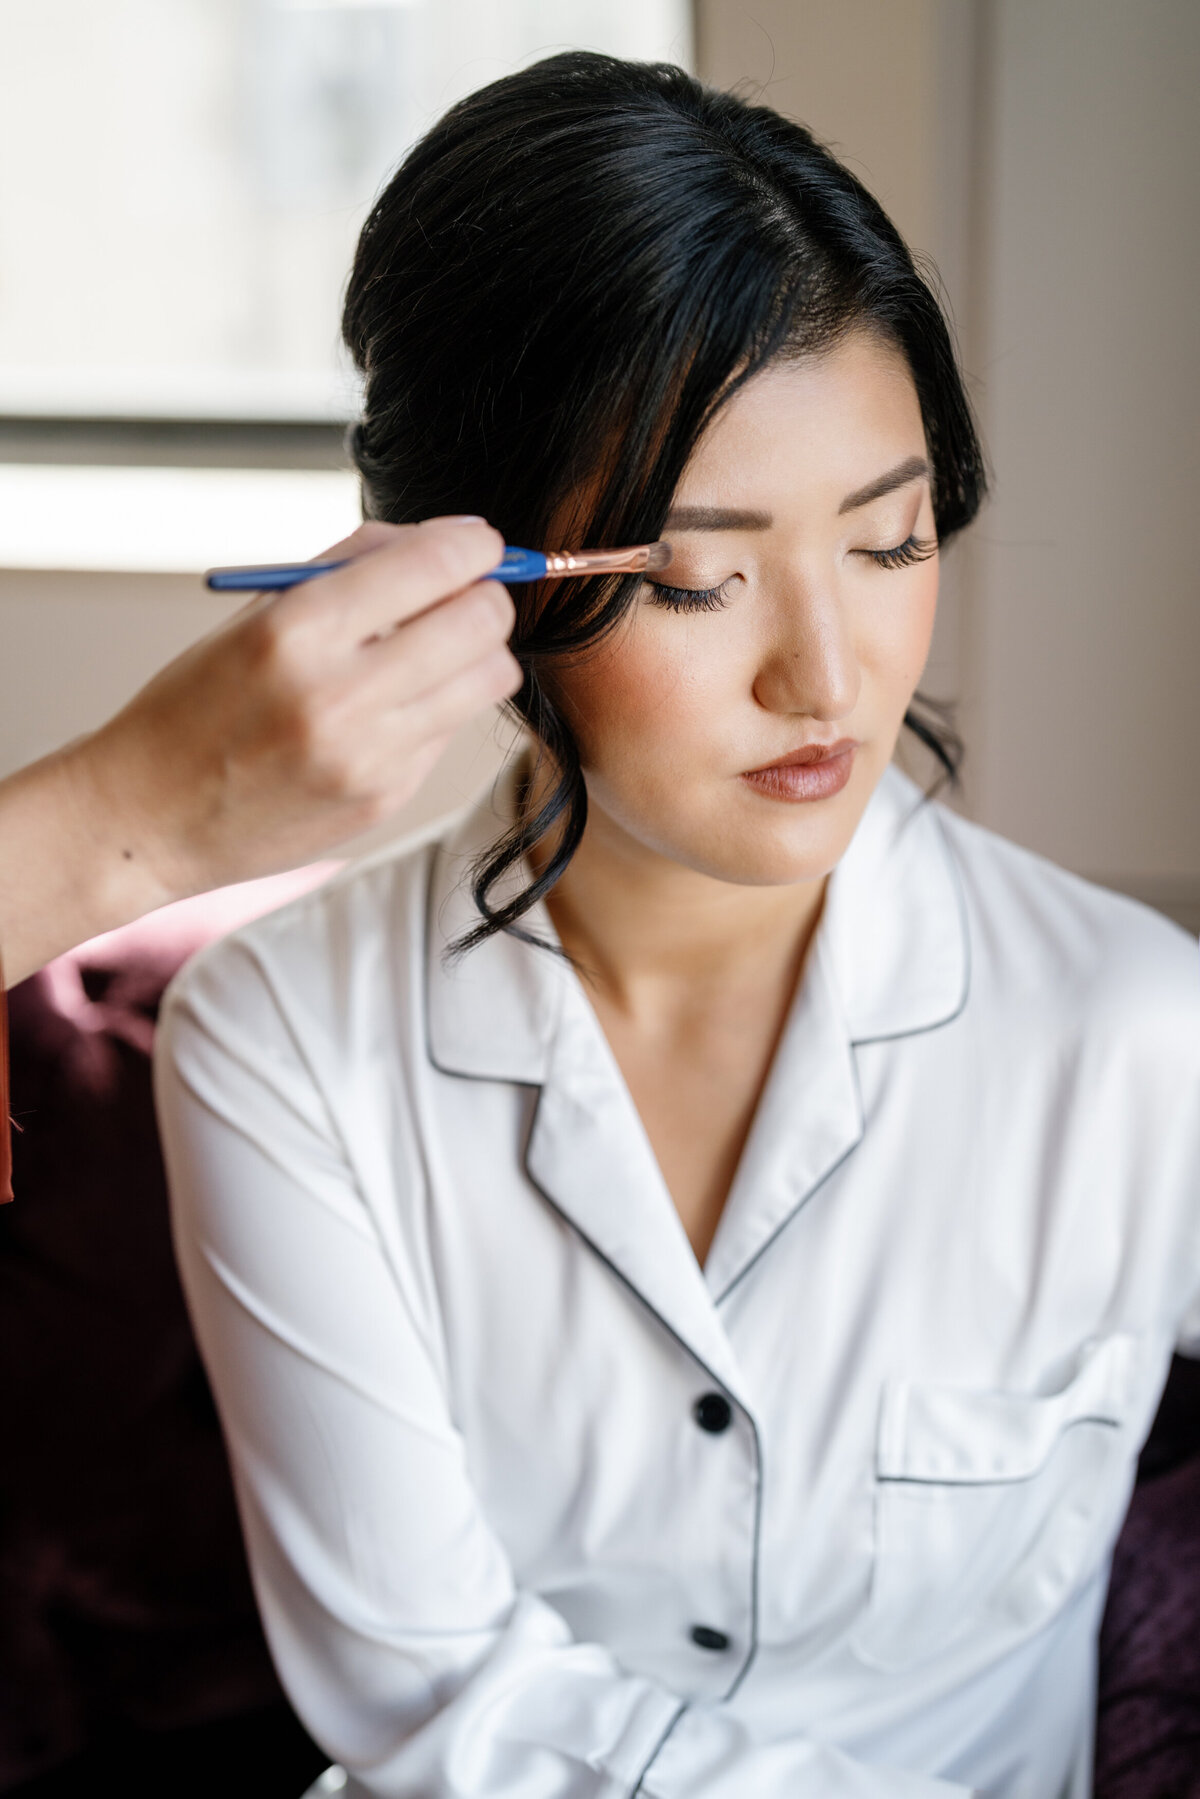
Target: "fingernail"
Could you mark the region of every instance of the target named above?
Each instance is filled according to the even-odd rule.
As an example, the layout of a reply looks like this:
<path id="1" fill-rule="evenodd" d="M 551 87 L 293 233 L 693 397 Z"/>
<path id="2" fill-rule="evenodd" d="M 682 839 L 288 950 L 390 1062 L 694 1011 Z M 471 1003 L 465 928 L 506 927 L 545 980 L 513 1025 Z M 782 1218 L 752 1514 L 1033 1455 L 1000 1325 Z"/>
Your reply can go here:
<path id="1" fill-rule="evenodd" d="M 449 522 L 454 523 L 487 522 L 482 515 L 439 515 L 423 521 L 421 523 Z"/>

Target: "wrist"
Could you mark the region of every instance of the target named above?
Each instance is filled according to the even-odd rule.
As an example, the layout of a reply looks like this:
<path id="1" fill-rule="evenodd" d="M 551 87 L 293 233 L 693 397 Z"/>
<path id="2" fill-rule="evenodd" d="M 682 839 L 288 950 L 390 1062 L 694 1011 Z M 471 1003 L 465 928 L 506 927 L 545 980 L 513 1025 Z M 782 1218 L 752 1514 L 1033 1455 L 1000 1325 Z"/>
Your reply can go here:
<path id="1" fill-rule="evenodd" d="M 109 929 L 194 892 L 180 858 L 171 856 L 162 818 L 156 814 L 155 794 L 147 790 L 155 771 L 141 745 L 126 743 L 127 732 L 115 731 L 112 723 L 65 746 L 57 756 L 64 808 L 70 819 L 73 839 L 92 878 L 96 909 L 112 921 L 101 928 Z"/>
<path id="2" fill-rule="evenodd" d="M 0 782 L 0 947 L 9 986 L 76 944 L 119 926 L 179 896 L 157 864 L 148 833 L 108 789 L 102 744 L 87 736 Z"/>

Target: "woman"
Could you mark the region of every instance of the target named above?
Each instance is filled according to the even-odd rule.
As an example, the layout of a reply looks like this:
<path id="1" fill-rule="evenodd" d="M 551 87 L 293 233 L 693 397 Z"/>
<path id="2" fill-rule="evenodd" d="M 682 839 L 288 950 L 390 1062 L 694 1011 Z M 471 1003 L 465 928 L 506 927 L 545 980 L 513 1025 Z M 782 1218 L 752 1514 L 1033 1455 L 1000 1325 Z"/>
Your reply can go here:
<path id="1" fill-rule="evenodd" d="M 367 380 L 357 449 L 369 511 L 388 520 L 470 503 L 520 542 L 568 546 L 668 539 L 674 560 L 653 582 L 563 584 L 517 595 L 521 711 L 535 742 L 490 801 L 427 842 L 377 858 L 193 963 L 168 1006 L 160 1084 L 184 1278 L 224 1415 L 265 1622 L 288 1690 L 312 1732 L 370 1794 L 813 1798 L 1086 1793 L 1095 1641 L 1109 1555 L 1173 1344 L 1200 1337 L 1200 1012 L 1191 942 L 1171 926 L 932 806 L 890 760 L 903 722 L 953 766 L 952 750 L 911 705 L 933 628 L 939 544 L 972 519 L 983 490 L 980 455 L 941 313 L 877 203 L 801 128 L 669 70 L 569 54 L 497 83 L 456 107 L 409 156 L 365 226 L 347 298 L 346 335 Z"/>

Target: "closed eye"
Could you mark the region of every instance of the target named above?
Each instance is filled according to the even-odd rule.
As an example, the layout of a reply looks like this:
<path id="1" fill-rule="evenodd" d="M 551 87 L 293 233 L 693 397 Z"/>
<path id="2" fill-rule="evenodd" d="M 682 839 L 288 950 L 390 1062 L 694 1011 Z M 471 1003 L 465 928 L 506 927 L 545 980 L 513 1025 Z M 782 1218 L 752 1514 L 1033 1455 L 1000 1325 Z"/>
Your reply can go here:
<path id="1" fill-rule="evenodd" d="M 707 589 L 691 589 L 658 582 L 648 582 L 654 597 L 654 603 L 676 612 L 719 610 L 727 604 L 726 583 Z M 881 551 L 866 550 L 861 552 L 884 569 L 896 569 L 913 565 L 929 559 L 938 551 L 937 538 L 923 539 L 913 533 L 900 545 Z"/>
<path id="2" fill-rule="evenodd" d="M 716 611 L 727 604 L 725 591 L 726 583 L 707 589 L 691 589 L 671 586 L 657 582 L 647 582 L 654 595 L 654 603 L 676 612 L 689 611 Z"/>
<path id="3" fill-rule="evenodd" d="M 937 539 L 919 539 L 914 533 L 899 545 L 887 550 L 860 552 L 870 557 L 880 567 L 891 569 L 909 566 L 927 560 L 937 552 L 938 546 Z"/>

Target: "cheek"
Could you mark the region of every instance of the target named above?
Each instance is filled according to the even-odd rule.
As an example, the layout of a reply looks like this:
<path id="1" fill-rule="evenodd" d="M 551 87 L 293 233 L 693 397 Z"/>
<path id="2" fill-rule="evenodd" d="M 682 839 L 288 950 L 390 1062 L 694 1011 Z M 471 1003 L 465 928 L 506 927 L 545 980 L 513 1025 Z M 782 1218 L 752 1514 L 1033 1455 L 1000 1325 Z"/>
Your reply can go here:
<path id="1" fill-rule="evenodd" d="M 619 640 L 602 648 L 595 656 L 559 677 L 559 690 L 579 745 L 585 769 L 614 770 L 636 762 L 640 768 L 668 766 L 688 755 L 689 748 L 709 737 L 720 688 L 720 664 L 704 654 L 697 623 L 672 617 L 650 618 L 637 614 Z"/>
<path id="2" fill-rule="evenodd" d="M 938 588 L 938 562 L 936 558 L 909 572 L 902 604 L 888 605 L 870 618 L 866 631 L 865 656 L 884 680 L 898 689 L 911 691 L 919 679 L 928 658 L 937 606 Z"/>

